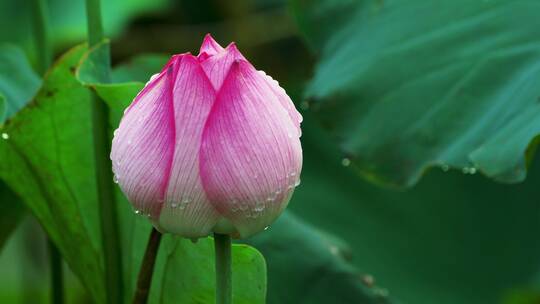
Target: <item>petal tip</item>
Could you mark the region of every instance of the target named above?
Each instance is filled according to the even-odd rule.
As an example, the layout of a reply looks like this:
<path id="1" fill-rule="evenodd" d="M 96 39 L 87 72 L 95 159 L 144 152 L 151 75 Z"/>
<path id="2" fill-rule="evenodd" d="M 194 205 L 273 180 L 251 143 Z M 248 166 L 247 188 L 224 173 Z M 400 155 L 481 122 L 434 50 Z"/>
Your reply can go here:
<path id="1" fill-rule="evenodd" d="M 197 56 L 201 57 L 205 57 L 212 56 L 224 50 L 222 46 L 218 43 L 216 41 L 210 33 L 207 33 L 204 38 L 200 48 L 199 55 Z"/>

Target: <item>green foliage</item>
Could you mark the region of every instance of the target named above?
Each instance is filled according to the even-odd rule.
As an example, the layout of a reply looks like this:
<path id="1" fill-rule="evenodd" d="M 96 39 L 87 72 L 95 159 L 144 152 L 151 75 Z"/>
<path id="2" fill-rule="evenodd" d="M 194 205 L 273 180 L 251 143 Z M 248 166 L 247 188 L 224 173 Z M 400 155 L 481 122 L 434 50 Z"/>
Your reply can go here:
<path id="1" fill-rule="evenodd" d="M 86 29 L 85 1 L 47 0 L 48 6 L 51 36 L 52 42 L 55 48 L 68 45 L 86 39 Z M 32 26 L 32 1 L 5 0 L 0 2 L 0 42 L 6 41 L 24 45 L 28 51 L 35 52 L 40 51 L 32 49 Z M 141 0 L 110 0 L 102 2 L 103 16 L 105 31 L 109 37 L 118 35 L 124 28 L 130 20 L 139 15 L 149 12 L 153 12 L 165 8 L 168 4 L 168 0 L 155 0 L 151 1 Z"/>
<path id="2" fill-rule="evenodd" d="M 13 45 L 4 44 L 0 46 L 0 125 L 6 119 L 12 116 L 29 102 L 34 96 L 41 85 L 41 81 L 38 75 L 32 69 L 23 51 L 19 48 Z"/>
<path id="3" fill-rule="evenodd" d="M 1 131 L 10 137 L 6 140 L 0 141 L 0 176 L 21 198 L 29 209 L 40 222 L 56 245 L 75 274 L 77 274 L 96 302 L 103 302 L 105 291 L 103 280 L 102 260 L 100 256 L 99 223 L 97 216 L 95 185 L 90 140 L 91 129 L 89 115 L 91 96 L 89 91 L 77 82 L 73 74 L 80 58 L 85 51 L 84 47 L 79 46 L 70 51 L 60 59 L 48 74 L 38 95 L 31 103 L 5 124 Z"/>
<path id="4" fill-rule="evenodd" d="M 331 235 L 306 223 L 289 212 L 285 212 L 266 232 L 260 234 L 249 241 L 263 253 L 268 263 L 268 276 L 269 286 L 268 303 L 347 303 L 384 304 L 397 303 L 388 297 L 388 291 L 376 285 L 372 280 L 370 275 L 358 271 L 351 263 L 351 251 L 347 244 Z M 312 202 L 299 202 L 296 198 L 294 204 L 303 204 L 307 205 Z"/>
<path id="5" fill-rule="evenodd" d="M 303 127 L 304 168 L 302 174 L 302 184 L 297 189 L 290 205 L 290 210 L 321 230 L 338 235 L 349 244 L 352 253 L 351 260 L 357 268 L 374 276 L 377 283 L 388 289 L 389 295 L 405 303 L 426 304 L 486 304 L 501 303 L 508 292 L 517 288 L 539 285 L 540 271 L 540 206 L 537 199 L 540 194 L 540 162 L 536 161 L 531 166 L 530 175 L 525 182 L 518 185 L 508 185 L 495 183 L 478 174 L 472 175 L 454 171 L 432 170 L 413 188 L 405 192 L 395 192 L 382 189 L 359 179 L 353 170 L 341 164 L 341 156 L 326 133 L 318 127 L 313 114 L 305 113 Z M 272 289 L 272 259 L 267 255 L 264 247 L 258 246 L 268 259 L 269 269 L 269 289 Z"/>
<path id="6" fill-rule="evenodd" d="M 479 171 L 496 180 L 510 183 L 524 181 L 526 174 L 525 153 L 530 142 L 540 131 L 540 63 L 540 45 L 537 41 L 540 31 L 540 19 L 536 17 L 540 7 L 540 2 L 532 0 L 516 1 L 495 0 L 487 1 L 423 1 L 385 0 L 351 1 L 339 0 L 309 1 L 291 0 L 292 7 L 301 29 L 320 58 L 306 93 L 321 122 L 337 137 L 341 149 L 363 176 L 375 182 L 396 186 L 412 186 L 429 167 L 454 168 L 469 173 Z"/>

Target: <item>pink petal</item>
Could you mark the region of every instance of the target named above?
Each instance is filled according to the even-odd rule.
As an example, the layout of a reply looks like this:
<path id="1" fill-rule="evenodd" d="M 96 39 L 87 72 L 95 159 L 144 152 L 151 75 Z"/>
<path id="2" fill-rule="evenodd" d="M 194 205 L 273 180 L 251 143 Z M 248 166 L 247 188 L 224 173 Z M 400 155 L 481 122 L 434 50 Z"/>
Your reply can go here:
<path id="1" fill-rule="evenodd" d="M 215 99 L 216 93 L 197 60 L 193 55 L 183 55 L 175 67 L 174 75 L 177 75 L 173 87 L 173 91 L 175 126 L 175 147 L 170 176 L 164 205 L 159 219 L 159 225 L 166 231 L 178 234 L 187 237 L 202 237 L 208 235 L 219 219 L 220 215 L 210 203 L 204 192 L 199 175 L 199 152 L 203 128 Z"/>
<path id="2" fill-rule="evenodd" d="M 207 58 L 215 55 L 221 52 L 225 49 L 224 48 L 216 42 L 210 34 L 207 34 L 204 39 L 200 49 L 199 55 L 197 56 L 200 61 L 206 60 Z"/>
<path id="3" fill-rule="evenodd" d="M 231 221 L 242 237 L 246 237 L 264 229 L 265 226 L 270 225 L 286 206 L 298 180 L 302 162 L 302 153 L 296 125 L 291 119 L 289 114 L 281 104 L 280 97 L 268 83 L 267 79 L 259 74 L 247 61 L 235 59 L 219 93 L 204 130 L 200 156 L 200 168 L 204 189 L 215 207 L 224 216 Z"/>
<path id="4" fill-rule="evenodd" d="M 285 108 L 289 115 L 293 123 L 297 129 L 297 135 L 301 137 L 301 130 L 300 125 L 303 119 L 302 115 L 298 112 L 293 103 L 291 99 L 286 93 L 284 89 L 280 87 L 278 82 L 268 75 L 263 71 L 258 71 L 263 77 L 267 83 L 267 84 L 277 97 L 281 105 Z"/>
<path id="5" fill-rule="evenodd" d="M 168 179 L 169 168 L 172 160 L 174 143 L 174 117 L 171 92 L 171 69 L 168 68 L 148 83 L 146 87 L 142 90 L 131 105 L 126 111 L 115 134 L 112 144 L 111 159 L 113 163 L 113 170 L 120 187 L 138 212 L 156 217 L 160 211 Z"/>
<path id="6" fill-rule="evenodd" d="M 246 60 L 239 51 L 234 43 L 231 43 L 225 50 L 214 55 L 201 63 L 202 67 L 212 83 L 213 86 L 218 92 L 232 64 L 235 60 L 242 59 Z"/>

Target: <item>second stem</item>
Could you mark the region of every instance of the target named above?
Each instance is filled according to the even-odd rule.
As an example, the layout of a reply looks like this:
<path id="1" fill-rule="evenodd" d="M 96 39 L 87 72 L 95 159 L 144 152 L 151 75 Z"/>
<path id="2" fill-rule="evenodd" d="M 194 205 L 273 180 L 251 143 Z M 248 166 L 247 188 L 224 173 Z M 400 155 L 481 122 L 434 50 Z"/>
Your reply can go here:
<path id="1" fill-rule="evenodd" d="M 230 236 L 221 234 L 214 234 L 215 248 L 215 259 L 216 281 L 216 304 L 232 304 L 232 288 L 231 245 L 231 240 Z"/>

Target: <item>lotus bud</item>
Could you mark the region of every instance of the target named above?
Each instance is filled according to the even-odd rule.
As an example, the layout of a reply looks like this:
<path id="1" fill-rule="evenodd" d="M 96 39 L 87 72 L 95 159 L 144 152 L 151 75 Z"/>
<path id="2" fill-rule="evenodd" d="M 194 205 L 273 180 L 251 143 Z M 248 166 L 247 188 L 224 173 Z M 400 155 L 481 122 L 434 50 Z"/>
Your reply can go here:
<path id="1" fill-rule="evenodd" d="M 233 42 L 224 49 L 208 34 L 197 56 L 186 53 L 173 56 L 158 75 L 154 75 L 126 110 L 113 139 L 111 156 L 116 181 L 137 212 L 147 215 L 158 230 L 190 238 L 204 237 L 212 233 L 228 234 L 234 237 L 247 237 L 265 229 L 282 213 L 299 181 L 302 164 L 302 151 L 299 138 L 301 134 L 300 125 L 302 119 L 291 100 L 277 82 L 263 72 L 255 69 L 239 51 Z"/>

